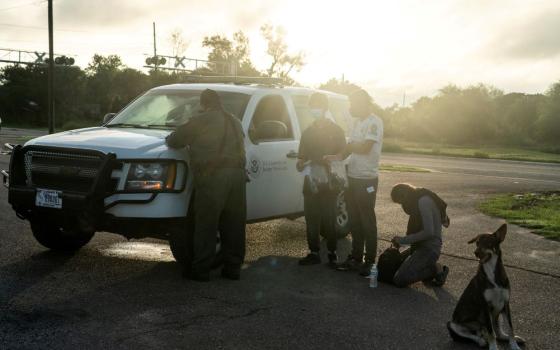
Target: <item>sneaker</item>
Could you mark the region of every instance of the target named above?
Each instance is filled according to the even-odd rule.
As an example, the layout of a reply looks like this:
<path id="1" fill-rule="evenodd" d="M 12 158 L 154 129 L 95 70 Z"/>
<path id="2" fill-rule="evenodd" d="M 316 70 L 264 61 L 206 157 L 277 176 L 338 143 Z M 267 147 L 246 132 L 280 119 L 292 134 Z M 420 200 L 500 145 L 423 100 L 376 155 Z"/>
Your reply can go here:
<path id="1" fill-rule="evenodd" d="M 361 263 L 361 259 L 359 260 L 355 258 L 351 255 L 349 255 L 346 261 L 342 263 L 337 265 L 336 268 L 339 271 L 354 271 L 358 269 Z"/>
<path id="2" fill-rule="evenodd" d="M 310 265 L 319 264 L 322 262 L 318 253 L 309 253 L 307 256 L 299 260 L 299 265 L 304 266 Z"/>
<path id="3" fill-rule="evenodd" d="M 328 261 L 328 266 L 332 268 L 336 268 L 337 266 L 337 261 L 338 257 L 337 257 L 336 253 L 332 252 L 329 252 L 328 257 L 329 263 Z"/>
<path id="4" fill-rule="evenodd" d="M 444 265 L 441 272 L 436 275 L 433 281 L 433 284 L 436 286 L 440 287 L 444 285 L 446 281 L 449 272 L 449 268 L 448 267 Z"/>
<path id="5" fill-rule="evenodd" d="M 374 263 L 375 262 L 367 260 L 359 266 L 359 275 L 366 277 L 370 275 L 371 269 Z"/>

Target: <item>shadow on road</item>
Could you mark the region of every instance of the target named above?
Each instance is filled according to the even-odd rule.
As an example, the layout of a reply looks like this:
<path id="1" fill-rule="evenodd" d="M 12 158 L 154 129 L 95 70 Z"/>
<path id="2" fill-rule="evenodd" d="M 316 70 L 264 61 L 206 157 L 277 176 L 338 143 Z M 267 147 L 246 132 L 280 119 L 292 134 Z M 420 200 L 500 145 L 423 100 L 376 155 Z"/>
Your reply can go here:
<path id="1" fill-rule="evenodd" d="M 87 347 L 122 348 L 183 347 L 190 344 L 200 348 L 232 347 L 251 348 L 276 347 L 303 347 L 316 348 L 318 344 L 329 344 L 327 348 L 344 347 L 350 343 L 357 348 L 383 343 L 382 348 L 398 348 L 404 339 L 417 339 L 414 348 L 448 348 L 452 346 L 444 327 L 456 300 L 443 288 L 428 288 L 420 284 L 403 290 L 382 283 L 377 289 L 368 289 L 368 280 L 354 273 L 336 272 L 323 265 L 299 267 L 296 258 L 285 256 L 265 256 L 247 264 L 243 271 L 242 280 L 237 282 L 220 279 L 216 270 L 213 282 L 201 283 L 182 280 L 178 265 L 173 262 L 157 262 L 145 269 L 145 262 L 105 256 L 94 251 L 87 251 L 96 262 L 90 267 L 83 264 L 69 271 L 68 260 L 73 257 L 44 252 L 1 269 L 2 282 L 2 304 L 6 305 L 0 334 L 9 348 L 13 345 L 36 346 L 63 348 Z M 46 289 L 34 289 L 35 294 L 20 296 L 40 282 Z M 83 285 L 75 290 L 70 289 L 79 279 Z M 118 267 L 118 271 L 137 271 L 126 275 L 110 269 Z M 37 334 L 49 334 L 39 340 Z M 17 304 L 9 303 L 18 296 Z M 55 276 L 57 280 L 44 281 Z"/>

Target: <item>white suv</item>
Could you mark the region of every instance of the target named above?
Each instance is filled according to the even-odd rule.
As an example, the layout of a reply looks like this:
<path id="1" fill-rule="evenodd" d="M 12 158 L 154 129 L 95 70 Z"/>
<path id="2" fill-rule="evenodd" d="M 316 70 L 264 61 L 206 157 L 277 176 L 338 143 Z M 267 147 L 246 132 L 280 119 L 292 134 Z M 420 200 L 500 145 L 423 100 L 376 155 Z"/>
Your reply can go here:
<path id="1" fill-rule="evenodd" d="M 218 92 L 226 109 L 241 120 L 246 136 L 247 169 L 250 180 L 247 186 L 248 223 L 277 218 L 297 218 L 303 213 L 302 176 L 295 167 L 300 136 L 302 132 L 312 121 L 307 104 L 309 95 L 318 90 L 272 85 L 246 84 L 198 84 L 168 85 L 152 89 L 142 95 L 117 114 L 106 116 L 103 126 L 62 132 L 37 138 L 13 149 L 9 174 L 4 172 L 4 182 L 9 189 L 9 200 L 18 217 L 29 220 L 35 238 L 47 248 L 62 250 L 75 250 L 86 244 L 96 231 L 107 231 L 123 235 L 128 238 L 152 237 L 170 240 L 172 251 L 177 260 L 181 260 L 186 230 L 193 229 L 189 206 L 192 190 L 192 177 L 189 169 L 188 150 L 167 148 L 165 138 L 176 126 L 186 122 L 199 108 L 199 95 L 205 89 L 212 89 Z M 349 117 L 347 97 L 322 90 L 329 97 L 331 114 L 337 123 L 346 130 Z M 337 203 L 337 231 L 340 236 L 347 235 L 347 217 L 342 192 Z"/>

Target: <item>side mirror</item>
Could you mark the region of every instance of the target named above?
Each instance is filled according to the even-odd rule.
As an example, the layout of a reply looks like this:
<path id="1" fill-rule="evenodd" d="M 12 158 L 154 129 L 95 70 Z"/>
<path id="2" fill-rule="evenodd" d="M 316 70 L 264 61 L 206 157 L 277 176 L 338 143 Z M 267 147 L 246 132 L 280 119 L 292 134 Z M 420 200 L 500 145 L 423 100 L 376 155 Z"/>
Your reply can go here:
<path id="1" fill-rule="evenodd" d="M 106 124 L 113 119 L 116 114 L 117 113 L 107 113 L 103 118 L 102 126 Z"/>
<path id="2" fill-rule="evenodd" d="M 272 121 L 264 121 L 259 124 L 256 131 L 256 138 L 258 141 L 265 140 L 286 139 L 288 135 L 288 130 L 287 126 L 283 122 L 277 121 Z"/>

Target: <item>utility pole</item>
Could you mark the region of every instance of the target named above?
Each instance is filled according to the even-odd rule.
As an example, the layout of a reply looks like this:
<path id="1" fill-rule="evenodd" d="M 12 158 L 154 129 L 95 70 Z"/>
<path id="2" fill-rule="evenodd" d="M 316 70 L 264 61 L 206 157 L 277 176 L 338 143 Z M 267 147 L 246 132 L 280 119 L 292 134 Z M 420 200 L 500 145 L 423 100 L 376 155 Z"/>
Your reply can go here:
<path id="1" fill-rule="evenodd" d="M 55 126 L 54 103 L 54 64 L 53 41 L 53 5 L 52 7 L 53 0 L 48 0 L 48 26 L 49 48 L 48 76 L 48 122 L 49 134 L 54 133 Z"/>
<path id="2" fill-rule="evenodd" d="M 155 22 L 153 22 L 153 38 L 154 54 L 155 70 L 157 71 L 158 62 L 157 61 L 157 57 L 156 40 L 156 31 Z"/>
<path id="3" fill-rule="evenodd" d="M 403 100 L 402 105 L 403 109 L 405 107 L 406 99 L 406 92 L 403 92 Z"/>

